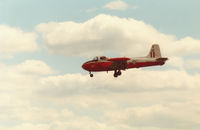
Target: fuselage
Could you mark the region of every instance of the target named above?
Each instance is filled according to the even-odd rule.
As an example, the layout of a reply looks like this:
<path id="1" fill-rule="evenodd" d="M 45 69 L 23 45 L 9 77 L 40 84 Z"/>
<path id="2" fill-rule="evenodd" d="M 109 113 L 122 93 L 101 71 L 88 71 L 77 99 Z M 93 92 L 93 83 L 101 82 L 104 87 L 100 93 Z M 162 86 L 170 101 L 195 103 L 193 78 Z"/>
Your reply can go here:
<path id="1" fill-rule="evenodd" d="M 88 71 L 92 72 L 92 71 L 96 72 L 101 71 L 109 71 L 122 70 L 134 68 L 146 67 L 150 66 L 163 65 L 165 62 L 166 61 L 158 60 L 155 58 L 148 58 L 144 57 L 140 57 L 138 58 L 125 58 L 127 59 L 122 62 L 114 61 L 108 59 L 100 60 L 92 60 L 87 62 L 82 65 L 82 68 Z M 122 58 L 124 58 L 123 56 Z"/>

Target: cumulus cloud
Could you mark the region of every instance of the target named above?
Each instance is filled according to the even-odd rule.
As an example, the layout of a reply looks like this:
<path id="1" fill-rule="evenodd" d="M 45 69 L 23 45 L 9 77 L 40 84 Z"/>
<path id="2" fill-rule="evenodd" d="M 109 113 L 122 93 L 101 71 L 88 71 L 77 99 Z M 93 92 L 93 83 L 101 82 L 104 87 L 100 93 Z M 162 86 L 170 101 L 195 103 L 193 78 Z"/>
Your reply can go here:
<path id="1" fill-rule="evenodd" d="M 129 9 L 136 9 L 139 7 L 137 6 L 133 6 L 129 5 L 125 2 L 120 0 L 114 0 L 116 1 L 112 1 L 103 6 L 103 8 L 111 10 L 115 10 L 122 11 Z"/>
<path id="2" fill-rule="evenodd" d="M 197 54 L 199 54 L 200 46 L 200 41 L 199 39 L 195 39 L 191 37 L 187 36 L 188 37 L 185 37 L 179 40 L 172 41 L 171 45 L 169 42 L 170 47 L 169 45 L 168 48 L 165 49 L 169 49 L 169 53 L 173 54 L 182 55 Z"/>
<path id="3" fill-rule="evenodd" d="M 172 67 L 174 67 L 180 69 L 184 69 L 185 67 L 185 62 L 183 58 L 181 57 L 175 57 L 174 56 L 170 57 L 170 58 L 166 63 L 166 65 L 168 65 Z"/>
<path id="4" fill-rule="evenodd" d="M 106 92 L 135 92 L 150 91 L 154 91 L 180 89 L 185 89 L 189 87 L 194 87 L 196 83 L 197 84 L 200 84 L 199 80 L 198 82 L 199 77 L 198 75 L 193 77 L 189 75 L 184 71 L 171 70 L 161 71 L 152 71 L 136 70 L 133 72 L 125 72 L 125 74 L 116 81 L 116 80 L 112 75 L 112 73 L 107 75 L 108 80 L 105 80 L 105 74 L 99 74 L 95 75 L 95 79 L 90 81 L 88 85 L 88 80 L 90 80 L 90 76 L 83 76 L 79 74 L 73 75 L 69 74 L 61 76 L 49 77 L 43 80 L 42 82 L 44 86 L 54 86 L 55 91 L 54 89 L 53 91 L 55 95 L 57 91 L 58 92 L 56 96 L 61 96 L 66 94 L 62 94 L 66 92 L 73 95 L 75 91 L 76 93 L 80 92 L 80 94 L 90 92 L 94 93 L 98 93 L 102 94 Z M 82 87 L 83 86 L 88 86 L 83 89 L 78 87 Z M 80 82 L 76 82 L 76 78 L 78 78 Z M 134 80 L 131 80 L 130 77 L 134 77 Z M 67 85 L 65 87 L 65 84 L 69 84 Z M 134 84 L 134 87 L 131 85 Z"/>
<path id="5" fill-rule="evenodd" d="M 105 5 L 104 4 L 104 8 L 112 10 L 120 10 L 120 11 L 128 9 L 129 5 L 125 2 L 120 0 L 118 0 L 110 2 Z"/>
<path id="6" fill-rule="evenodd" d="M 0 51 L 1 57 L 12 57 L 14 54 L 22 52 L 32 52 L 38 49 L 39 48 L 37 43 L 36 40 L 37 36 L 36 33 L 32 32 L 25 32 L 19 28 L 12 27 L 7 25 L 0 25 Z"/>
<path id="7" fill-rule="evenodd" d="M 161 33 L 157 29 L 150 25 L 145 23 L 146 22 L 136 20 L 132 18 L 121 18 L 113 16 L 101 14 L 87 21 L 80 23 L 73 22 L 69 21 L 65 22 L 55 22 L 43 23 L 39 24 L 36 28 L 37 31 L 42 33 L 42 38 L 45 45 L 50 52 L 57 54 L 79 56 L 84 56 L 91 57 L 91 55 L 101 55 L 105 53 L 113 53 L 111 52 L 119 53 L 124 56 L 124 55 L 133 56 L 142 56 L 147 54 L 152 44 L 155 43 L 160 44 L 161 50 L 163 55 L 181 57 L 179 56 L 194 54 L 199 54 L 200 46 L 200 40 L 190 37 L 186 37 L 178 40 L 175 36 Z"/>
<path id="8" fill-rule="evenodd" d="M 42 61 L 36 60 L 27 60 L 23 62 L 24 63 L 19 64 L 16 66 L 16 70 L 20 71 L 19 72 L 28 74 L 33 75 L 37 74 L 41 75 L 45 75 L 54 74 L 57 72 L 53 70 L 47 65 L 47 64 Z"/>
<path id="9" fill-rule="evenodd" d="M 73 74 L 69 74 L 61 76 L 52 76 L 47 78 L 43 78 L 41 81 L 44 87 L 40 90 L 39 95 L 46 96 L 50 98 L 49 100 L 54 101 L 55 105 L 71 105 L 74 109 L 89 110 L 90 112 L 103 113 L 103 116 L 90 115 L 93 119 L 101 119 L 106 128 L 111 129 L 120 129 L 124 128 L 131 129 L 139 129 L 137 128 L 146 129 L 176 129 L 193 128 L 191 129 L 199 128 L 198 123 L 199 118 L 198 107 L 200 104 L 197 97 L 200 97 L 193 91 L 198 90 L 200 75 L 191 75 L 183 71 L 170 70 L 166 71 L 152 71 L 136 70 L 138 71 L 128 72 L 117 80 L 110 74 L 108 74 L 105 80 L 105 73 L 95 75 L 94 79 L 92 79 L 87 75 Z M 52 90 L 45 93 L 45 90 L 50 87 Z M 189 95 L 191 98 L 187 99 Z M 79 79 L 77 82 L 76 78 Z"/>
<path id="10" fill-rule="evenodd" d="M 185 64 L 188 69 L 200 70 L 200 59 L 189 59 L 191 60 L 186 60 L 186 63 Z"/>
<path id="11" fill-rule="evenodd" d="M 150 129 L 154 130 L 189 129 L 193 130 L 200 128 L 199 123 L 200 118 L 199 113 L 200 103 L 199 98 L 200 74 L 189 74 L 182 70 L 165 70 L 161 71 L 137 70 L 131 70 L 124 72 L 122 76 L 117 79 L 112 76 L 113 73 L 96 73 L 94 77 L 90 78 L 88 74 L 76 74 L 52 75 L 54 71 L 53 69 L 45 69 L 50 67 L 42 61 L 28 60 L 15 66 L 14 65 L 10 66 L 4 64 L 0 64 L 0 91 L 1 89 L 0 97 L 2 100 L 0 104 L 1 109 L 0 114 L 0 120 L 5 123 L 1 124 L 0 128 L 7 130 L 11 130 L 18 129 L 22 130 L 31 129 L 45 130 L 80 129 L 89 130 L 93 129 L 98 130 L 106 129 L 113 130 L 130 129 L 141 130 Z M 28 72 L 31 68 L 33 72 Z"/>

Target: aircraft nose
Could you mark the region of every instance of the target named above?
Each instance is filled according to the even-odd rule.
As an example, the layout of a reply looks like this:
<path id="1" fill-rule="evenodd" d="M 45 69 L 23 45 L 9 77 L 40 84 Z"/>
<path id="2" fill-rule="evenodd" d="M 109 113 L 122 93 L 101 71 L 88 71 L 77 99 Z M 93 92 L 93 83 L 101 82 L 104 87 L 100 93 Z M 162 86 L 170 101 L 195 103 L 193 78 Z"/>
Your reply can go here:
<path id="1" fill-rule="evenodd" d="M 83 69 L 87 70 L 87 68 L 88 68 L 86 63 L 85 62 L 82 66 Z"/>

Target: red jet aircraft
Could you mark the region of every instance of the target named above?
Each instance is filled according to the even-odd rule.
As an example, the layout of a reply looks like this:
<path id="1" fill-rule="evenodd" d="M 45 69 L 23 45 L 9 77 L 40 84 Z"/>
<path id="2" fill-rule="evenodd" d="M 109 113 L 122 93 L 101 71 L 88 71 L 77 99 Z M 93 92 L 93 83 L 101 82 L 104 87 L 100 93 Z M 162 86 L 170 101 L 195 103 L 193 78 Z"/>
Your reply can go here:
<path id="1" fill-rule="evenodd" d="M 136 68 L 152 66 L 161 65 L 165 64 L 166 60 L 168 60 L 168 58 L 165 58 L 161 56 L 160 49 L 158 44 L 153 44 L 155 45 L 152 45 L 151 49 L 148 55 L 144 57 L 132 58 L 123 57 L 115 58 L 108 58 L 104 56 L 100 56 L 96 57 L 92 60 L 85 62 L 82 66 L 82 68 L 88 71 L 89 71 L 90 77 L 93 77 L 93 74 L 90 72 L 110 71 L 114 71 L 114 77 L 117 77 L 121 75 L 121 70 L 124 70 L 132 68 Z"/>

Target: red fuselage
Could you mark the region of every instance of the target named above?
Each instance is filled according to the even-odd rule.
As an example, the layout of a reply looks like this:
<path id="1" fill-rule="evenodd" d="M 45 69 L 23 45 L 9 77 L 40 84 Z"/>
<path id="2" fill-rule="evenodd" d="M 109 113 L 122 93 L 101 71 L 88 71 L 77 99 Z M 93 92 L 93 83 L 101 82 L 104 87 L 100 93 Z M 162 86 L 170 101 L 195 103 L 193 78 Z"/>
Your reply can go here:
<path id="1" fill-rule="evenodd" d="M 158 60 L 152 61 L 135 61 L 133 60 L 132 62 L 130 58 L 126 58 L 122 57 L 123 58 L 111 58 L 111 60 L 109 59 L 100 61 L 96 61 L 92 60 L 87 62 L 82 65 L 82 68 L 88 71 L 92 72 L 92 71 L 96 72 L 101 71 L 108 71 L 123 70 L 133 68 L 147 67 L 150 66 L 162 65 L 166 62 L 164 61 L 156 61 Z M 119 60 L 120 60 L 120 62 L 116 61 Z M 118 60 L 115 60 L 116 59 Z"/>

